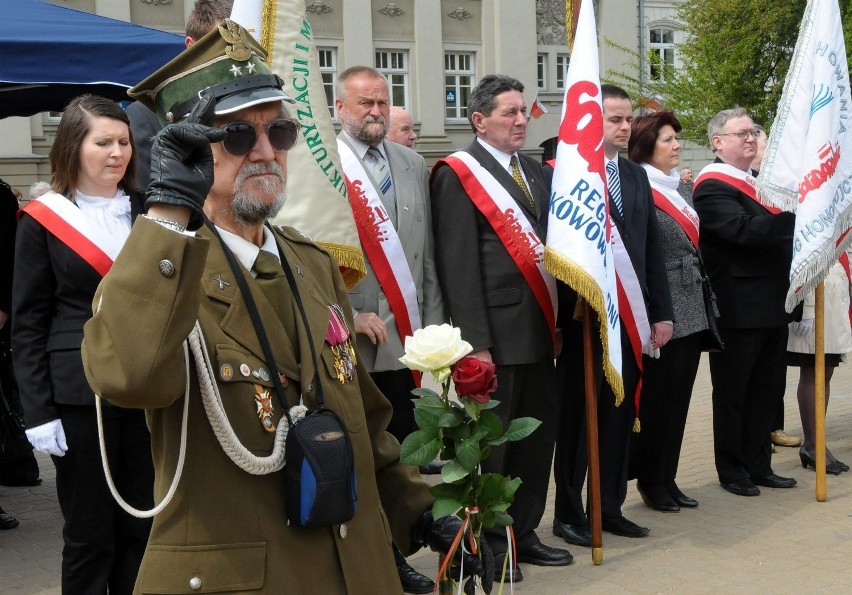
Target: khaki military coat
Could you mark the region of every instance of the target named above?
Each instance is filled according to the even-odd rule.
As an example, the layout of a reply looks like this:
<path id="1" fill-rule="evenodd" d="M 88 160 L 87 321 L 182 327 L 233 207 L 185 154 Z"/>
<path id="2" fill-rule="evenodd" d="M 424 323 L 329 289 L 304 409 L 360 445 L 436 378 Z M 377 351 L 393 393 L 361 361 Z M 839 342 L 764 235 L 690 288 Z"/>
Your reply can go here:
<path id="1" fill-rule="evenodd" d="M 191 368 L 186 463 L 174 500 L 156 516 L 136 587 L 137 593 L 400 593 L 401 589 L 391 553 L 392 539 L 404 553 L 411 551 L 411 528 L 433 501 L 415 468 L 398 464 L 399 444 L 384 431 L 392 410 L 359 361 L 356 380 L 342 385 L 335 373 L 331 349 L 325 341 L 330 305 L 341 304 L 353 329 L 345 286 L 331 256 L 292 230 L 275 229 L 279 249 L 292 265 L 310 326 L 310 336 L 320 361 L 316 367 L 311 357 L 308 335 L 294 302 L 273 307 L 245 270 L 281 374 L 286 378 L 286 392 L 291 405 L 297 404 L 301 387 L 307 406 L 313 406 L 317 382 L 322 382 L 326 405 L 341 415 L 354 445 L 359 500 L 354 518 L 344 525 L 307 529 L 289 526 L 284 508 L 283 472 L 251 476 L 228 458 L 213 433 L 202 405 L 195 368 Z M 98 395 L 117 405 L 147 409 L 156 472 L 155 499 L 161 502 L 174 476 L 178 456 L 186 373 L 182 343 L 198 319 L 228 417 L 240 441 L 256 455 L 269 456 L 275 435 L 264 430 L 257 416 L 256 384 L 274 391 L 272 383 L 252 374 L 267 366 L 245 305 L 219 242 L 205 228 L 195 237 L 180 234 L 142 218 L 95 296 L 96 313 L 84 329 L 83 356 L 87 378 Z M 274 418 L 280 423 L 281 409 L 276 401 Z"/>

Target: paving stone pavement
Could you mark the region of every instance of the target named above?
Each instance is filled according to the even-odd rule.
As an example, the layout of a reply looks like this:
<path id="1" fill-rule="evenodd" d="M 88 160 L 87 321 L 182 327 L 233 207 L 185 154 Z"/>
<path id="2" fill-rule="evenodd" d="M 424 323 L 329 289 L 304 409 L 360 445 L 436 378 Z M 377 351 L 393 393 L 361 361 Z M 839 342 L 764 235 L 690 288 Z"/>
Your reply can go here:
<path id="1" fill-rule="evenodd" d="M 718 484 L 712 458 L 712 424 L 709 370 L 704 356 L 693 395 L 677 481 L 682 489 L 701 503 L 699 508 L 675 514 L 654 512 L 642 503 L 631 481 L 623 513 L 632 520 L 653 530 L 645 539 L 631 539 L 604 534 L 604 563 L 594 566 L 590 549 L 568 546 L 575 559 L 569 567 L 549 568 L 522 565 L 525 580 L 515 586 L 515 592 L 527 595 L 551 595 L 565 593 L 759 593 L 786 594 L 846 592 L 852 555 L 852 472 L 827 478 L 828 499 L 823 504 L 815 500 L 815 472 L 801 468 L 796 448 L 778 448 L 772 463 L 777 474 L 797 478 L 799 486 L 790 490 L 763 489 L 759 498 L 741 498 L 725 492 Z M 0 532 L 0 593 L 60 593 L 61 516 L 56 499 L 53 466 L 46 457 L 39 457 L 44 483 L 36 488 L 0 488 L 0 504 L 21 521 L 18 529 Z M 842 365 L 834 375 L 827 424 L 828 445 L 838 458 L 852 462 L 852 365 Z M 795 395 L 798 369 L 788 370 L 785 417 L 787 433 L 802 434 Z M 416 568 L 432 576 L 437 572 L 437 556 L 423 550 L 409 559 Z M 544 542 L 555 547 L 562 542 L 549 532 L 553 516 L 553 489 L 539 532 Z"/>

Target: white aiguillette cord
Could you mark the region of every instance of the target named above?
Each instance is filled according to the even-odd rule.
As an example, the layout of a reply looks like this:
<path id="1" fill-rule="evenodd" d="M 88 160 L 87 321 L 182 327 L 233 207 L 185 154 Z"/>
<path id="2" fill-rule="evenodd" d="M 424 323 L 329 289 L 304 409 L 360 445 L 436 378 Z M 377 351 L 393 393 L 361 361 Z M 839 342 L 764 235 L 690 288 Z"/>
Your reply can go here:
<path id="1" fill-rule="evenodd" d="M 234 463 L 248 473 L 256 475 L 268 474 L 283 468 L 286 438 L 290 427 L 289 423 L 280 423 L 277 429 L 272 454 L 267 457 L 259 457 L 250 452 L 239 440 L 225 413 L 209 356 L 205 347 L 200 324 L 196 321 L 194 328 L 183 345 L 187 375 L 182 416 L 179 452 L 174 478 L 165 497 L 155 508 L 145 511 L 138 510 L 126 502 L 118 492 L 111 475 L 105 446 L 101 400 L 96 394 L 96 407 L 101 459 L 107 483 L 113 497 L 122 509 L 137 518 L 151 518 L 167 507 L 176 492 L 184 468 L 187 440 L 188 412 L 190 392 L 190 369 L 189 352 L 193 354 L 203 404 L 212 429 L 223 450 Z M 307 410 L 303 405 L 297 405 L 290 409 L 290 415 L 294 424 L 303 418 Z"/>

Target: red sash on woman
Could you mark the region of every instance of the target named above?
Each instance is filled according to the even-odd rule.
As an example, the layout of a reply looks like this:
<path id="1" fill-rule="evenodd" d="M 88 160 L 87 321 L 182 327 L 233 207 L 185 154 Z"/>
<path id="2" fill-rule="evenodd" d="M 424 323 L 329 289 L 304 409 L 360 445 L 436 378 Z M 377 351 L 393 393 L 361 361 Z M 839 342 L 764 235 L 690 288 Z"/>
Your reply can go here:
<path id="1" fill-rule="evenodd" d="M 104 234 L 99 232 L 90 220 L 86 218 L 75 204 L 61 195 L 54 192 L 49 192 L 25 204 L 22 210 L 31 216 L 56 237 L 82 258 L 103 277 L 109 271 L 121 247 Z"/>
<path id="2" fill-rule="evenodd" d="M 538 237 L 528 219 L 508 192 L 474 157 L 463 151 L 459 151 L 436 163 L 435 168 L 443 163 L 451 167 L 459 177 L 463 187 L 473 203 L 491 225 L 500 240 L 528 283 L 544 315 L 555 345 L 555 325 L 557 304 L 555 279 L 544 269 L 543 262 L 544 245 Z"/>

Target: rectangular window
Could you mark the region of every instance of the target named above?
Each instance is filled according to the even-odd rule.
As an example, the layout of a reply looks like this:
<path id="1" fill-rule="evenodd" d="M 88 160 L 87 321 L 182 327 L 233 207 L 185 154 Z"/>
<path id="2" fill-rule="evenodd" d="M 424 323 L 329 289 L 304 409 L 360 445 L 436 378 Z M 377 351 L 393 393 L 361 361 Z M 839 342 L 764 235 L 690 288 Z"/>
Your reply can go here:
<path id="1" fill-rule="evenodd" d="M 537 82 L 539 90 L 547 90 L 547 54 L 539 53 L 537 57 Z"/>
<path id="2" fill-rule="evenodd" d="M 556 88 L 559 90 L 564 90 L 567 77 L 569 61 L 569 55 L 565 54 L 558 54 L 556 58 Z"/>
<path id="3" fill-rule="evenodd" d="M 467 119 L 467 102 L 474 85 L 474 53 L 445 52 L 445 115 L 448 120 L 462 120 Z"/>
<path id="4" fill-rule="evenodd" d="M 408 52 L 403 50 L 380 50 L 375 52 L 375 65 L 376 69 L 386 76 L 388 80 L 391 101 L 392 105 L 403 107 L 409 110 L 408 101 L 408 81 L 409 77 L 408 68 Z"/>
<path id="5" fill-rule="evenodd" d="M 674 30 L 670 28 L 659 27 L 650 29 L 650 44 L 649 48 L 650 60 L 650 72 L 651 78 L 661 82 L 667 80 L 674 68 L 675 64 L 675 53 Z"/>
<path id="6" fill-rule="evenodd" d="M 337 73 L 336 48 L 317 48 L 319 67 L 325 92 L 327 105 L 332 120 L 336 120 L 335 99 L 335 85 L 338 72 Z"/>

